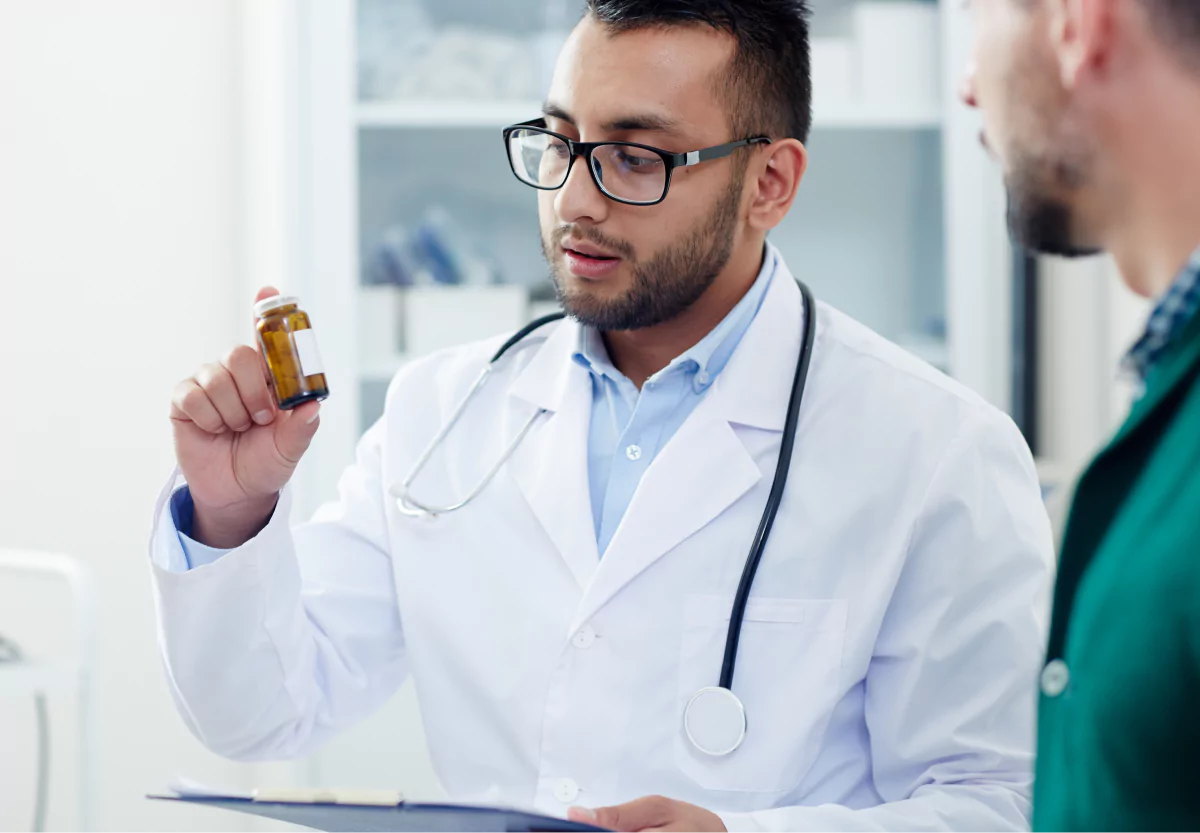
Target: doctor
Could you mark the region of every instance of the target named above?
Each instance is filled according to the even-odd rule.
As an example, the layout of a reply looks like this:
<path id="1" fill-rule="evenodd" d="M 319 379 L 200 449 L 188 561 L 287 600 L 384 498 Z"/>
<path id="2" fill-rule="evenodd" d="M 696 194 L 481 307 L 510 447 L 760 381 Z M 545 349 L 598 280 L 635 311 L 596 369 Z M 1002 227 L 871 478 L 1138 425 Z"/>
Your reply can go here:
<path id="1" fill-rule="evenodd" d="M 292 529 L 287 484 L 320 423 L 315 403 L 284 414 L 273 410 L 257 353 L 241 346 L 179 385 L 171 401 L 177 456 L 186 485 L 169 483 L 157 515 L 151 554 L 162 647 L 173 693 L 188 727 L 214 751 L 243 760 L 303 756 L 382 705 L 410 675 L 417 687 L 433 762 L 453 798 L 486 796 L 623 829 L 1018 829 L 1028 826 L 1035 679 L 1045 638 L 1052 546 L 1031 457 L 1013 423 L 980 399 L 828 306 L 803 304 L 800 288 L 766 235 L 789 211 L 805 170 L 810 103 L 805 7 L 795 0 L 678 3 L 661 0 L 593 0 L 560 59 L 542 120 L 505 132 L 512 170 L 538 193 L 544 251 L 570 319 L 540 327 L 506 353 L 423 466 L 420 459 L 448 423 L 501 341 L 448 350 L 410 365 L 392 382 L 383 419 L 367 432 L 340 483 L 340 499 Z M 775 479 L 799 356 L 811 337 L 810 360 L 783 497 L 741 617 L 730 614 Z M 731 618 L 741 624 L 731 692 L 712 713 L 688 713 L 696 694 L 718 688 Z M 459 510 L 421 518 L 418 506 L 452 506 L 483 487 Z"/>

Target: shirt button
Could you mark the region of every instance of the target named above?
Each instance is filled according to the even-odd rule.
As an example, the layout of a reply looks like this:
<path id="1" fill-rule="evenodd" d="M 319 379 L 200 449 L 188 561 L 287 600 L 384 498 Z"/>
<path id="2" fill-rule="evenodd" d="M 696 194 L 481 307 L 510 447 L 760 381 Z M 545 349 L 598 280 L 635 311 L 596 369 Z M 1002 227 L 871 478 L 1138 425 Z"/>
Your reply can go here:
<path id="1" fill-rule="evenodd" d="M 572 639 L 572 644 L 577 648 L 582 649 L 586 649 L 591 647 L 595 640 L 596 636 L 595 630 L 589 625 L 584 624 L 576 633 Z"/>
<path id="2" fill-rule="evenodd" d="M 642 451 L 641 447 L 635 444 L 631 444 L 626 448 L 625 453 L 627 457 L 630 461 L 638 461 L 642 456 Z"/>
<path id="3" fill-rule="evenodd" d="M 1041 677 L 1041 689 L 1044 695 L 1051 698 L 1057 698 L 1065 691 L 1069 683 L 1070 677 L 1069 669 L 1066 663 L 1060 659 L 1050 661 L 1044 668 Z"/>
<path id="4" fill-rule="evenodd" d="M 564 778 L 557 781 L 554 788 L 554 794 L 556 799 L 563 804 L 569 804 L 575 801 L 579 794 L 580 790 L 577 784 L 572 780 L 568 778 Z"/>
<path id="5" fill-rule="evenodd" d="M 706 371 L 701 371 L 696 378 L 697 383 L 702 386 L 707 386 L 711 381 L 711 377 Z"/>

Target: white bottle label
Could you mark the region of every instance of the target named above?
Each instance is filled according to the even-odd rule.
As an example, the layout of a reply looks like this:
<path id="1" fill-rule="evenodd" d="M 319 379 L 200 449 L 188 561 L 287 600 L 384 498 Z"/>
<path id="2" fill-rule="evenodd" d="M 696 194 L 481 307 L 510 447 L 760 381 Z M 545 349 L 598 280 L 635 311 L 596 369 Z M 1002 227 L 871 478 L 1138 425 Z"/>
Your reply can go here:
<path id="1" fill-rule="evenodd" d="M 324 373 L 324 369 L 318 348 L 314 330 L 310 329 L 293 331 L 292 337 L 300 364 L 301 373 L 306 377 Z"/>

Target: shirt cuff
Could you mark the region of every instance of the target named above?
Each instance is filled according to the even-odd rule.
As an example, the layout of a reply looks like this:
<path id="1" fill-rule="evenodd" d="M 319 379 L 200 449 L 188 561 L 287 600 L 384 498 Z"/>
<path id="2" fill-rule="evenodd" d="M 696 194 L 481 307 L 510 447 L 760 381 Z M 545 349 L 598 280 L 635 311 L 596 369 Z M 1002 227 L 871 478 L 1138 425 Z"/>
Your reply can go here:
<path id="1" fill-rule="evenodd" d="M 191 570 L 213 563 L 232 550 L 213 548 L 196 541 L 190 537 L 193 528 L 194 516 L 194 504 L 188 487 L 184 485 L 173 493 L 170 502 L 171 517 L 174 524 L 186 563 L 186 569 Z"/>

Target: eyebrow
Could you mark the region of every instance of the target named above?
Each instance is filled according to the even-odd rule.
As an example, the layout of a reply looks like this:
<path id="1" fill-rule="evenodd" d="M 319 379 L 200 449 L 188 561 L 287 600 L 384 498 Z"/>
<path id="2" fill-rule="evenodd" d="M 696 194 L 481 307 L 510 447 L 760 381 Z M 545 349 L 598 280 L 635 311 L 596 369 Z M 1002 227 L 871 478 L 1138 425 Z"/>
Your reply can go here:
<path id="1" fill-rule="evenodd" d="M 659 114 L 646 113 L 626 116 L 600 125 L 605 132 L 645 131 L 672 132 L 678 132 L 681 125 L 680 121 Z M 547 102 L 543 107 L 543 115 L 548 118 L 554 118 L 576 126 L 575 120 L 566 110 L 555 104 Z"/>

